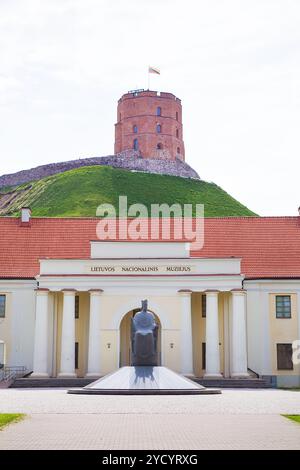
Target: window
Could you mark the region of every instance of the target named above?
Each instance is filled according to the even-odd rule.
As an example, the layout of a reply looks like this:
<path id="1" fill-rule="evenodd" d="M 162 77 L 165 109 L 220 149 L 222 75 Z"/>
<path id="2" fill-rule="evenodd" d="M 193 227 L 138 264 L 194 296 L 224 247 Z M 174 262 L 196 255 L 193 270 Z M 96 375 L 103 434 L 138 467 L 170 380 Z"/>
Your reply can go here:
<path id="1" fill-rule="evenodd" d="M 138 132 L 138 128 L 137 125 L 134 125 L 133 128 L 133 132 L 136 133 Z"/>
<path id="2" fill-rule="evenodd" d="M 180 147 L 177 147 L 177 154 L 180 154 Z"/>
<path id="3" fill-rule="evenodd" d="M 78 319 L 79 317 L 79 297 L 77 294 L 75 297 L 75 319 Z"/>
<path id="4" fill-rule="evenodd" d="M 202 343 L 202 369 L 205 370 L 206 368 L 206 343 Z"/>
<path id="5" fill-rule="evenodd" d="M 176 112 L 176 119 L 178 122 L 178 112 Z"/>
<path id="6" fill-rule="evenodd" d="M 157 116 L 161 116 L 162 115 L 161 112 L 162 112 L 161 107 L 157 107 L 156 114 Z"/>
<path id="7" fill-rule="evenodd" d="M 161 133 L 162 128 L 161 124 L 157 124 L 156 129 L 157 133 Z"/>
<path id="8" fill-rule="evenodd" d="M 202 313 L 202 318 L 206 318 L 206 295 L 204 295 L 206 294 L 202 295 L 201 299 Z"/>
<path id="9" fill-rule="evenodd" d="M 138 150 L 138 139 L 134 139 L 133 144 L 133 148 L 134 150 Z"/>
<path id="10" fill-rule="evenodd" d="M 4 318 L 5 317 L 6 307 L 6 295 L 0 295 L 0 318 Z"/>
<path id="11" fill-rule="evenodd" d="M 121 121 L 121 113 L 119 113 L 119 121 Z"/>
<path id="12" fill-rule="evenodd" d="M 179 131 L 180 130 L 176 129 L 176 138 L 179 138 Z"/>
<path id="13" fill-rule="evenodd" d="M 157 149 L 160 150 L 164 149 L 163 148 L 162 144 L 160 143 L 157 144 Z"/>
<path id="14" fill-rule="evenodd" d="M 291 318 L 291 296 L 289 295 L 277 295 L 276 298 L 276 318 Z"/>
<path id="15" fill-rule="evenodd" d="M 292 353 L 292 344 L 288 344 L 278 343 L 277 346 L 277 369 L 280 370 L 293 370 Z"/>
<path id="16" fill-rule="evenodd" d="M 79 367 L 79 343 L 77 342 L 75 342 L 75 369 L 78 369 Z"/>
<path id="17" fill-rule="evenodd" d="M 0 369 L 3 369 L 4 365 L 5 355 L 5 344 L 4 342 L 0 340 Z"/>

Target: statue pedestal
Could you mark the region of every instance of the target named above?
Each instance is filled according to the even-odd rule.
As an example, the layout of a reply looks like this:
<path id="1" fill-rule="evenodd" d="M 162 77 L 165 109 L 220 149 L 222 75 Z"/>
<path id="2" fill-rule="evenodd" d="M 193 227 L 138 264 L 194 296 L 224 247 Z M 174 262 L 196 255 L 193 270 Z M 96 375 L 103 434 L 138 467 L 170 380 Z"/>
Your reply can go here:
<path id="1" fill-rule="evenodd" d="M 70 389 L 67 393 L 74 394 L 94 394 L 99 395 L 103 394 L 110 395 L 165 395 L 206 394 L 218 394 L 222 392 L 218 389 L 206 388 L 179 374 L 165 367 L 155 366 L 130 366 L 123 367 L 115 372 L 107 375 L 81 389 Z"/>

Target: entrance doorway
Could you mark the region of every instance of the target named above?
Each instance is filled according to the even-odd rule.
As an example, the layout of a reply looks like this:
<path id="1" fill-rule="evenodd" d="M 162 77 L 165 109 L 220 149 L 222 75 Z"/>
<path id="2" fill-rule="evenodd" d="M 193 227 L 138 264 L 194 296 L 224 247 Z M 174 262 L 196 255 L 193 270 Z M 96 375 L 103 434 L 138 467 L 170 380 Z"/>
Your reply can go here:
<path id="1" fill-rule="evenodd" d="M 120 355 L 119 366 L 121 367 L 126 366 L 130 366 L 131 362 L 131 319 L 134 317 L 135 313 L 139 312 L 140 308 L 129 311 L 124 317 L 121 322 L 120 327 Z M 153 312 L 152 312 L 158 325 L 157 349 L 158 357 L 158 365 L 161 365 L 161 324 L 159 319 L 157 315 Z"/>

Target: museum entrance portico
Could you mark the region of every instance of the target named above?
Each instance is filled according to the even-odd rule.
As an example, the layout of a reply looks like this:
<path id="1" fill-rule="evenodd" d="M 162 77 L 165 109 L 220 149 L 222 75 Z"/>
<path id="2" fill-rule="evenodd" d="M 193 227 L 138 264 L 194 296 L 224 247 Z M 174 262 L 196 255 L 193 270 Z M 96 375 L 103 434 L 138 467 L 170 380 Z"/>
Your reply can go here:
<path id="1" fill-rule="evenodd" d="M 91 258 L 83 260 L 56 260 L 48 259 L 40 261 L 40 274 L 37 279 L 39 286 L 36 292 L 36 305 L 33 377 L 99 377 L 130 363 L 130 319 L 144 298 L 148 299 L 149 310 L 153 312 L 159 325 L 158 345 L 160 364 L 186 376 L 227 377 L 247 376 L 246 313 L 246 294 L 242 287 L 243 277 L 240 272 L 240 258 L 215 259 L 190 257 L 184 243 L 174 243 L 149 242 L 151 257 L 134 259 L 133 243 L 124 244 L 124 258 L 114 258 L 114 243 L 122 246 L 121 242 L 92 242 Z M 123 248 L 119 246 L 118 253 Z"/>

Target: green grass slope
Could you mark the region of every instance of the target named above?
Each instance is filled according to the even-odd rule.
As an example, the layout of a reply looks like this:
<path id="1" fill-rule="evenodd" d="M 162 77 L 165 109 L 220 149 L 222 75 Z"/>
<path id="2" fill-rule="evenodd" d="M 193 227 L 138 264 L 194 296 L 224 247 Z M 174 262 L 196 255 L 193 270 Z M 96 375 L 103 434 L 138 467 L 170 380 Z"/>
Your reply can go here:
<path id="1" fill-rule="evenodd" d="M 184 204 L 205 204 L 205 217 L 236 216 L 254 216 L 255 214 L 215 184 L 203 181 L 193 180 L 170 176 L 133 172 L 102 166 L 93 166 L 76 169 L 34 182 L 30 190 L 22 194 L 22 205 L 31 205 L 33 216 L 62 217 L 95 216 L 97 207 L 103 203 L 109 203 L 118 208 L 118 195 L 126 195 L 128 199 L 128 205 L 135 203 L 142 203 L 146 205 L 149 211 L 152 203 L 160 204 L 165 203 L 171 205 L 175 203 Z M 20 202 L 17 197 L 7 213 L 14 216 L 20 208 Z M 28 188 L 28 184 L 13 189 L 19 190 Z"/>

